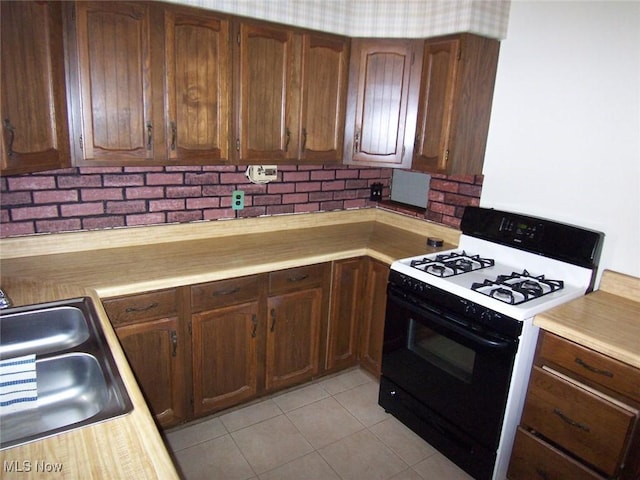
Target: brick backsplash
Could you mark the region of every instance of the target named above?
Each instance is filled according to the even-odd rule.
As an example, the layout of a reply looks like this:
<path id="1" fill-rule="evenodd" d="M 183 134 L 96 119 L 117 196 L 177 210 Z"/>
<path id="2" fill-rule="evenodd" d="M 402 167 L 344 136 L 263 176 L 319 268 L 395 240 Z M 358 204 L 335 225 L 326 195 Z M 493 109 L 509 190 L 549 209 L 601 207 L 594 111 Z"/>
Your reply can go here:
<path id="1" fill-rule="evenodd" d="M 244 175 L 245 166 L 194 167 L 190 166 L 126 167 L 81 167 L 0 178 L 0 237 L 67 231 L 87 230 L 169 223 L 179 223 L 259 216 L 373 207 L 376 203 L 369 200 L 370 184 L 383 183 L 383 198 L 388 198 L 392 170 L 383 168 L 361 168 L 345 166 L 322 166 L 280 165 L 278 169 L 278 179 L 268 184 L 252 184 Z M 482 176 L 451 177 L 432 175 L 427 212 L 420 213 L 427 219 L 457 227 L 465 205 L 479 204 Z M 233 210 L 231 206 L 232 190 L 243 190 L 245 194 L 245 209 Z M 404 210 L 393 206 L 388 208 Z"/>

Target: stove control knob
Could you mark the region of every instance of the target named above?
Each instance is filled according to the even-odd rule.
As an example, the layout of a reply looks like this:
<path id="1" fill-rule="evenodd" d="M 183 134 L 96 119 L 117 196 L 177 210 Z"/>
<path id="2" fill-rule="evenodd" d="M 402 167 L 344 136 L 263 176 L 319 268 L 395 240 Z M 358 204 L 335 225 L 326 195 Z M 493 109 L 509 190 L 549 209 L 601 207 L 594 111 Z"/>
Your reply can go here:
<path id="1" fill-rule="evenodd" d="M 465 314 L 472 316 L 475 316 L 477 313 L 477 309 L 475 305 L 473 304 L 467 304 L 465 307 Z"/>
<path id="2" fill-rule="evenodd" d="M 483 322 L 487 323 L 492 321 L 493 320 L 493 316 L 491 312 L 487 310 L 483 311 L 480 317 Z"/>

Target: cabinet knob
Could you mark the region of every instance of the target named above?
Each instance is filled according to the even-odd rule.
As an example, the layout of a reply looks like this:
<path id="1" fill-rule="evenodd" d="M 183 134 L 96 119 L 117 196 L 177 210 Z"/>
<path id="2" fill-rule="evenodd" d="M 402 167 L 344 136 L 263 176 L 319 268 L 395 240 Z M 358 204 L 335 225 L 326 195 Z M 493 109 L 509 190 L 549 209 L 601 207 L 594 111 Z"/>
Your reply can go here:
<path id="1" fill-rule="evenodd" d="M 15 129 L 8 118 L 5 118 L 3 122 L 4 128 L 8 132 L 7 151 L 7 156 L 13 156 L 13 151 L 12 149 L 14 141 L 15 135 Z"/>

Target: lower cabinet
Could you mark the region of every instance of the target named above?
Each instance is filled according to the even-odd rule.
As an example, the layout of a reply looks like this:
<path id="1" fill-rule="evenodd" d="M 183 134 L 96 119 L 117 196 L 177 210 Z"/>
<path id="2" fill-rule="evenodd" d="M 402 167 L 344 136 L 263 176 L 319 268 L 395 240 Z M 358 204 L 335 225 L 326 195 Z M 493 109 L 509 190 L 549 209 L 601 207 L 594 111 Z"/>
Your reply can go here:
<path id="1" fill-rule="evenodd" d="M 513 480 L 533 478 L 564 479 L 594 479 L 598 478 L 637 479 L 640 464 L 639 397 L 640 370 L 549 333 L 541 332 L 520 426 L 517 433 L 507 477 Z"/>
<path id="2" fill-rule="evenodd" d="M 265 386 L 267 391 L 275 390 L 303 382 L 317 376 L 320 370 L 320 350 L 321 330 L 326 330 L 326 320 L 328 312 L 328 301 L 330 264 L 327 263 L 273 272 L 269 275 L 268 320 L 265 365 Z"/>
<path id="3" fill-rule="evenodd" d="M 103 304 L 151 411 L 160 426 L 167 427 L 184 422 L 187 418 L 185 373 L 185 349 L 187 343 L 184 331 L 184 310 L 181 295 L 183 289 L 168 289 L 159 291 L 104 300 Z"/>
<path id="4" fill-rule="evenodd" d="M 361 295 L 362 301 L 360 323 L 360 352 L 359 356 L 360 366 L 379 378 L 381 372 L 382 350 L 387 297 L 386 293 L 389 270 L 389 266 L 372 258 L 366 258 L 366 281 Z"/>
<path id="5" fill-rule="evenodd" d="M 325 368 L 329 371 L 335 371 L 355 365 L 358 361 L 359 343 L 358 339 L 360 318 L 362 306 L 365 301 L 362 294 L 366 272 L 366 258 L 358 258 L 335 261 L 333 265 L 327 352 L 325 360 Z"/>
<path id="6" fill-rule="evenodd" d="M 355 365 L 360 361 L 362 366 L 378 376 L 380 369 L 388 265 L 365 257 L 300 267 L 230 279 L 106 299 L 103 304 L 150 408 L 160 426 L 167 427 L 222 410 L 265 394 L 308 381 L 318 376 Z"/>
<path id="7" fill-rule="evenodd" d="M 260 344 L 264 337 L 264 319 L 262 301 L 266 275 L 251 276 L 191 286 L 191 307 L 193 402 L 193 412 L 196 417 L 232 406 L 255 397 L 258 393 L 259 385 L 258 373 Z"/>

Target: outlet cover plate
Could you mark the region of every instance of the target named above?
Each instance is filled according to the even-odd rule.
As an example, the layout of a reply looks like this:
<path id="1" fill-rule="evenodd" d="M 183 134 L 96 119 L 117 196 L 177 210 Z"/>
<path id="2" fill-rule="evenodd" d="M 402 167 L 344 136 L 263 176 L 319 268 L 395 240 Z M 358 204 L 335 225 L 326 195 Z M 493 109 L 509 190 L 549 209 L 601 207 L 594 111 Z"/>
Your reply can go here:
<path id="1" fill-rule="evenodd" d="M 232 209 L 235 210 L 240 210 L 244 209 L 244 191 L 240 190 L 234 190 L 232 194 Z"/>

